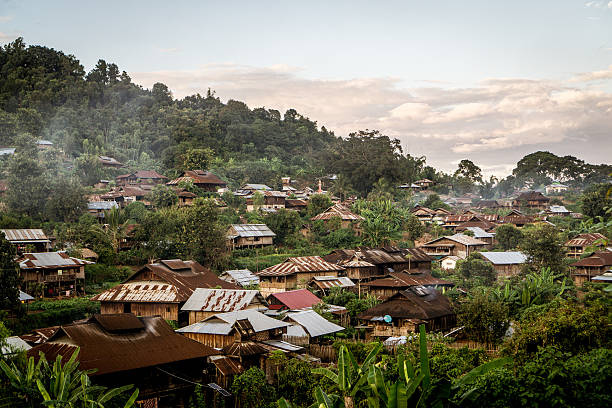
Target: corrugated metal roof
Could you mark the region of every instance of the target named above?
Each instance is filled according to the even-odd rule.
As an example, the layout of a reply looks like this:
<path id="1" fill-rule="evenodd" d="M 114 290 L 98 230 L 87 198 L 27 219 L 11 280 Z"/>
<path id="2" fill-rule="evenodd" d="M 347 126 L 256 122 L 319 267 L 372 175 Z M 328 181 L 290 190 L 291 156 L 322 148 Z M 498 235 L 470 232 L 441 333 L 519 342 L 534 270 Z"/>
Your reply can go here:
<path id="1" fill-rule="evenodd" d="M 507 252 L 481 252 L 480 254 L 485 258 L 495 265 L 503 265 L 522 264 L 527 261 L 527 256 L 521 252 L 515 251 L 509 251 Z"/>
<path id="2" fill-rule="evenodd" d="M 608 251 L 598 251 L 588 257 L 582 259 L 570 265 L 571 266 L 575 267 L 594 266 L 598 267 L 607 266 L 612 266 L 612 252 Z"/>
<path id="3" fill-rule="evenodd" d="M 474 234 L 474 238 L 478 239 L 481 238 L 492 238 L 496 235 L 495 234 L 489 233 L 479 227 L 468 227 L 465 229 L 472 231 Z"/>
<path id="4" fill-rule="evenodd" d="M 237 235 L 241 237 L 274 237 L 277 235 L 272 231 L 264 224 L 232 224 L 231 229 L 234 233 L 230 234 L 233 235 L 237 234 Z"/>
<path id="5" fill-rule="evenodd" d="M 6 355 L 13 354 L 28 350 L 32 348 L 31 346 L 18 336 L 11 336 L 4 339 L 4 343 L 0 350 L 1 355 Z"/>
<path id="6" fill-rule="evenodd" d="M 342 220 L 359 221 L 365 219 L 361 216 L 353 213 L 348 208 L 341 204 L 335 204 L 322 213 L 315 216 L 310 219 L 314 221 L 319 220 L 327 220 L 332 218 L 337 217 L 341 218 Z"/>
<path id="7" fill-rule="evenodd" d="M 183 181 L 191 181 L 195 184 L 204 184 L 224 186 L 227 184 L 217 176 L 211 172 L 200 170 L 190 170 L 184 172 L 182 176 L 167 183 L 169 185 L 176 185 Z"/>
<path id="8" fill-rule="evenodd" d="M 328 289 L 334 287 L 344 287 L 346 288 L 356 286 L 348 277 L 321 276 L 313 277 L 313 281 L 315 285 L 322 289 Z"/>
<path id="9" fill-rule="evenodd" d="M 567 247 L 583 247 L 591 245 L 600 239 L 604 241 L 608 239 L 603 235 L 599 233 L 584 233 L 577 236 L 571 239 L 563 244 Z"/>
<path id="10" fill-rule="evenodd" d="M 291 310 L 303 309 L 312 306 L 321 302 L 321 300 L 311 292 L 306 289 L 299 289 L 290 291 L 275 293 L 268 295 L 269 303 L 273 303 L 272 297 Z"/>
<path id="11" fill-rule="evenodd" d="M 267 268 L 256 274 L 259 276 L 281 276 L 290 275 L 301 272 L 316 272 L 339 271 L 344 270 L 343 267 L 326 261 L 319 256 L 306 256 L 302 257 L 295 257 L 289 258 L 284 262 Z"/>
<path id="12" fill-rule="evenodd" d="M 394 272 L 387 277 L 373 280 L 362 284 L 363 286 L 376 287 L 389 287 L 404 288 L 414 286 L 444 286 L 451 287 L 455 285 L 452 282 L 436 278 L 429 273 L 416 273 Z"/>
<path id="13" fill-rule="evenodd" d="M 50 242 L 48 238 L 45 234 L 42 229 L 2 229 L 1 231 L 3 232 L 7 240 L 16 243 L 41 242 Z"/>
<path id="14" fill-rule="evenodd" d="M 113 201 L 96 201 L 94 202 L 89 202 L 88 205 L 88 209 L 93 210 L 110 210 L 113 208 L 118 208 L 119 206 L 117 202 Z"/>
<path id="15" fill-rule="evenodd" d="M 266 307 L 267 303 L 261 294 L 256 290 L 211 289 L 203 288 L 197 288 L 181 309 L 181 310 L 186 311 L 226 312 L 241 310 L 254 303 L 259 303 Z"/>
<path id="16" fill-rule="evenodd" d="M 37 346 L 28 351 L 28 355 L 37 359 L 42 351 L 50 362 L 60 354 L 65 362 L 79 346 L 80 348 L 78 359 L 80 363 L 79 368 L 83 370 L 95 369 L 94 376 L 99 375 L 132 370 L 215 355 L 217 351 L 207 346 L 175 333 L 162 317 L 137 317 L 143 324 L 143 329 L 120 333 L 110 333 L 102 327 L 96 318 L 91 318 L 87 320 L 63 326 L 44 343 Z"/>
<path id="17" fill-rule="evenodd" d="M 217 334 L 223 335 L 227 335 L 231 333 L 235 326 L 237 321 L 248 320 L 254 331 L 258 332 L 287 327 L 289 324 L 269 317 L 255 310 L 250 309 L 224 313 L 219 313 L 209 317 L 200 322 L 178 329 L 177 332 L 182 333 Z"/>
<path id="18" fill-rule="evenodd" d="M 268 191 L 272 190 L 272 188 L 264 184 L 260 184 L 248 183 L 241 187 L 242 190 L 247 190 L 264 191 Z"/>
<path id="19" fill-rule="evenodd" d="M 285 317 L 286 320 L 291 320 L 304 328 L 311 338 L 334 333 L 344 330 L 345 328 L 327 320 L 314 311 L 309 311 L 305 311 L 292 313 L 288 313 Z"/>
<path id="20" fill-rule="evenodd" d="M 7 155 L 12 155 L 15 153 L 16 149 L 17 148 L 0 148 L 0 156 Z"/>
<path id="21" fill-rule="evenodd" d="M 237 341 L 226 346 L 222 348 L 222 353 L 228 356 L 238 357 L 258 355 L 262 354 L 267 353 L 268 350 L 257 343 L 250 341 Z"/>
<path id="22" fill-rule="evenodd" d="M 225 356 L 212 356 L 210 359 L 211 363 L 216 367 L 223 376 L 232 376 L 241 374 L 244 370 L 243 366 L 235 359 Z"/>
<path id="23" fill-rule="evenodd" d="M 381 248 L 361 248 L 357 250 L 348 249 L 336 250 L 324 257 L 325 260 L 345 266 L 345 262 L 360 261 L 364 261 L 372 265 L 389 264 L 404 264 L 409 262 L 431 262 L 432 258 L 427 255 L 421 248 L 399 248 L 390 246 Z"/>
<path id="24" fill-rule="evenodd" d="M 88 264 L 93 264 L 94 262 L 79 259 L 68 256 L 65 252 L 47 252 L 43 253 L 24 253 L 18 261 L 21 269 L 55 268 L 62 267 L 71 267 L 80 266 Z"/>
<path id="25" fill-rule="evenodd" d="M 446 239 L 468 246 L 486 245 L 486 243 L 475 238 L 466 235 L 460 234 L 455 234 L 451 236 L 440 237 L 434 240 L 428 242 L 421 247 L 438 246 L 443 246 L 435 243 L 441 240 Z"/>
<path id="26" fill-rule="evenodd" d="M 34 300 L 34 297 L 20 290 L 19 291 L 19 301 L 23 301 Z"/>
<path id="27" fill-rule="evenodd" d="M 264 340 L 266 341 L 262 341 L 262 343 L 267 345 L 281 350 L 285 352 L 295 352 L 299 351 L 303 349 L 303 347 L 295 345 L 292 344 L 284 341 L 278 340 Z"/>
<path id="28" fill-rule="evenodd" d="M 386 315 L 390 315 L 394 319 L 416 319 L 427 320 L 454 314 L 452 307 L 448 298 L 434 288 L 418 287 L 412 287 L 405 290 L 401 291 L 383 302 L 373 307 L 358 315 L 358 319 L 369 320 L 375 320 L 381 318 Z"/>
<path id="29" fill-rule="evenodd" d="M 555 213 L 569 213 L 570 211 L 566 209 L 566 207 L 562 205 L 551 205 L 549 208 L 550 212 Z"/>
<path id="30" fill-rule="evenodd" d="M 170 260 L 164 260 L 159 263 L 149 264 L 145 266 L 123 283 L 94 296 L 91 300 L 117 302 L 160 302 L 179 303 L 187 300 L 196 288 L 211 288 L 218 287 L 229 289 L 240 289 L 236 285 L 219 279 L 215 274 L 198 263 L 194 261 Z M 145 273 L 151 272 L 157 279 L 144 279 L 140 277 Z"/>
<path id="31" fill-rule="evenodd" d="M 260 278 L 248 269 L 242 270 L 229 270 L 222 273 L 219 277 L 224 280 L 230 282 L 235 283 L 243 287 L 254 285 L 259 285 L 260 281 Z"/>

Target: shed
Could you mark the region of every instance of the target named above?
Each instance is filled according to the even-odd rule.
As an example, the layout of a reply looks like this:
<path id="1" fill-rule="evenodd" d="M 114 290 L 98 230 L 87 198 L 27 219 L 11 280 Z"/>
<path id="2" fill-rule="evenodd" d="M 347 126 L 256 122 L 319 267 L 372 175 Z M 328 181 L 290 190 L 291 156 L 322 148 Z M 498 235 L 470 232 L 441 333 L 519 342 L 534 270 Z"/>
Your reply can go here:
<path id="1" fill-rule="evenodd" d="M 273 244 L 273 238 L 277 235 L 264 224 L 232 224 L 227 233 L 227 237 L 229 244 L 232 249 L 237 248 L 248 248 L 269 246 Z"/>

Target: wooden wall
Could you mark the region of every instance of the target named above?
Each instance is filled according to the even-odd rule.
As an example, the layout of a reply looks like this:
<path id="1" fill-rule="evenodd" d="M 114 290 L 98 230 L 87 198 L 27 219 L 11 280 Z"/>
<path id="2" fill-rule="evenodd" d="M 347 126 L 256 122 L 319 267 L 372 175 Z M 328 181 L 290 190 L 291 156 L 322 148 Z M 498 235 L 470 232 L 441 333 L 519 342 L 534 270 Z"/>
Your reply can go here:
<path id="1" fill-rule="evenodd" d="M 217 348 L 222 348 L 228 345 L 232 344 L 240 339 L 238 334 L 223 335 L 217 334 L 186 333 L 180 333 L 183 335 L 191 339 L 206 345 L 210 347 Z"/>
<path id="2" fill-rule="evenodd" d="M 175 303 L 155 303 L 135 302 L 101 302 L 101 314 L 123 313 L 128 311 L 138 316 L 160 316 L 164 319 L 178 321 L 178 317 L 179 305 Z M 125 303 L 130 305 L 128 309 L 124 308 Z"/>

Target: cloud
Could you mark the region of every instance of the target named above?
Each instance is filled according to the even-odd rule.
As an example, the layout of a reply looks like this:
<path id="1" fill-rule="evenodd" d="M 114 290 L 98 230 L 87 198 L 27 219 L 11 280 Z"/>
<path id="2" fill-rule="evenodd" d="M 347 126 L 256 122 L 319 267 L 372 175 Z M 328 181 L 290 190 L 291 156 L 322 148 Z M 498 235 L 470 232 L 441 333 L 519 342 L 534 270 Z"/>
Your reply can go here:
<path id="1" fill-rule="evenodd" d="M 8 22 L 12 20 L 13 20 L 13 16 L 0 16 L 0 23 L 3 23 Z"/>
<path id="2" fill-rule="evenodd" d="M 17 34 L 8 33 L 0 32 L 0 43 L 9 42 L 10 42 L 16 39 L 19 35 Z"/>
<path id="3" fill-rule="evenodd" d="M 612 9 L 612 1 L 607 2 L 605 1 L 590 1 L 584 4 L 586 8 L 605 9 Z"/>
<path id="4" fill-rule="evenodd" d="M 172 54 L 177 52 L 181 50 L 178 48 L 156 48 L 160 53 L 167 54 Z"/>
<path id="5" fill-rule="evenodd" d="M 470 87 L 451 87 L 442 83 L 432 86 L 403 88 L 399 78 L 308 79 L 303 77 L 300 68 L 287 66 L 257 67 L 233 64 L 214 64 L 187 71 L 165 71 L 132 73 L 133 80 L 149 88 L 156 82 L 166 83 L 178 98 L 197 93 L 204 94 L 208 88 L 214 89 L 223 100 L 234 99 L 246 102 L 252 108 L 261 106 L 282 111 L 293 108 L 341 136 L 360 129 L 378 129 L 385 134 L 400 139 L 407 152 L 414 155 L 425 155 L 430 164 L 448 171 L 454 170 L 453 161 L 469 158 L 486 169 L 485 174 L 506 175 L 512 164 L 528 153 L 543 149 L 560 154 L 573 154 L 593 163 L 610 162 L 612 144 L 609 140 L 612 129 L 612 94 L 609 90 L 609 81 L 612 77 L 612 66 L 605 70 L 578 74 L 566 80 L 515 78 L 490 78 Z"/>

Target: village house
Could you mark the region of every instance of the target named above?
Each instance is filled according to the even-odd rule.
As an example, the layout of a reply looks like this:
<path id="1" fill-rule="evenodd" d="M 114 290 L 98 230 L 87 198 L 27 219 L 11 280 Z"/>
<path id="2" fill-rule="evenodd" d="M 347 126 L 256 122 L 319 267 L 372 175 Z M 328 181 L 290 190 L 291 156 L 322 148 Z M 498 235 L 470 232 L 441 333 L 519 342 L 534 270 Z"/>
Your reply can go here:
<path id="1" fill-rule="evenodd" d="M 501 278 L 507 278 L 518 275 L 520 273 L 523 266 L 528 260 L 527 256 L 521 252 L 516 251 L 498 252 L 493 251 L 489 252 L 480 252 L 484 260 L 492 264 L 497 274 L 498 279 Z"/>
<path id="2" fill-rule="evenodd" d="M 102 201 L 115 202 L 122 208 L 133 202 L 141 201 L 147 206 L 151 204 L 146 198 L 151 192 L 150 186 L 121 186 L 113 188 L 111 191 L 99 196 Z"/>
<path id="3" fill-rule="evenodd" d="M 566 217 L 571 215 L 571 213 L 565 206 L 561 205 L 550 205 L 547 209 L 542 211 L 541 214 L 543 214 L 547 216 L 559 216 Z"/>
<path id="4" fill-rule="evenodd" d="M 3 233 L 6 240 L 16 247 L 18 253 L 29 250 L 33 252 L 45 252 L 50 250 L 51 246 L 51 242 L 42 229 L 2 229 L 1 232 Z"/>
<path id="5" fill-rule="evenodd" d="M 485 242 L 469 236 L 461 234 L 457 234 L 450 236 L 443 236 L 428 242 L 418 247 L 422 250 L 429 256 L 439 259 L 449 255 L 454 255 L 464 259 L 468 257 L 471 253 L 476 252 L 482 249 L 487 245 Z"/>
<path id="6" fill-rule="evenodd" d="M 285 208 L 287 195 L 286 193 L 277 191 L 260 191 L 246 196 L 246 211 L 251 212 L 257 210 L 275 210 Z M 261 204 L 257 202 L 256 194 L 261 195 L 262 200 Z"/>
<path id="7" fill-rule="evenodd" d="M 309 286 L 313 291 L 323 296 L 328 294 L 332 288 L 341 288 L 345 290 L 350 290 L 355 287 L 355 283 L 347 277 L 327 276 L 315 276 L 310 283 Z"/>
<path id="8" fill-rule="evenodd" d="M 483 229 L 479 227 L 469 226 L 464 228 L 457 232 L 470 231 L 473 235 L 473 237 L 481 241 L 485 242 L 486 245 L 482 249 L 490 249 L 494 246 L 495 242 L 495 233 L 487 232 Z"/>
<path id="9" fill-rule="evenodd" d="M 323 258 L 327 261 L 338 264 L 347 268 L 345 274 L 350 278 L 358 281 L 384 276 L 390 272 L 395 272 L 415 270 L 431 270 L 431 263 L 433 259 L 426 254 L 421 248 L 400 248 L 392 246 L 379 248 L 361 248 L 357 250 L 344 249 L 340 250 L 334 250 Z M 357 266 L 345 267 L 346 262 L 365 261 L 363 269 Z M 369 264 L 375 266 L 375 271 L 370 270 Z"/>
<path id="10" fill-rule="evenodd" d="M 259 285 L 260 281 L 259 277 L 249 270 L 247 268 L 242 270 L 229 270 L 225 271 L 219 275 L 219 278 L 227 282 L 229 282 L 243 288 L 247 288 Z"/>
<path id="11" fill-rule="evenodd" d="M 20 268 L 20 273 L 26 292 L 32 293 L 36 293 L 40 291 L 43 296 L 48 297 L 54 297 L 63 296 L 70 297 L 84 294 L 85 265 L 89 264 L 93 264 L 93 262 L 80 259 L 68 256 L 65 252 L 45 252 L 41 253 L 24 253 L 17 261 Z"/>
<path id="12" fill-rule="evenodd" d="M 500 204 L 495 200 L 480 200 L 472 207 L 481 210 L 493 210 L 499 208 L 500 208 Z"/>
<path id="13" fill-rule="evenodd" d="M 147 264 L 121 284 L 102 292 L 90 300 L 101 302 L 101 314 L 128 313 L 133 313 L 138 316 L 161 316 L 167 320 L 186 322 L 188 318 L 188 312 L 179 313 L 181 308 L 197 288 L 210 288 L 239 289 L 237 286 L 218 278 L 213 272 L 194 261 L 185 261 L 178 259 L 172 260 L 162 260 L 155 263 Z"/>
<path id="14" fill-rule="evenodd" d="M 248 183 L 242 186 L 238 191 L 247 193 L 252 194 L 256 192 L 270 191 L 274 190 L 272 188 L 264 184 L 260 184 Z"/>
<path id="15" fill-rule="evenodd" d="M 289 210 L 299 211 L 303 211 L 307 209 L 308 205 L 308 201 L 301 199 L 291 199 L 287 198 L 285 201 L 285 208 Z"/>
<path id="16" fill-rule="evenodd" d="M 341 326 L 329 321 L 312 309 L 298 312 L 289 312 L 283 316 L 283 321 L 291 323 L 287 329 L 287 333 L 283 335 L 283 339 L 290 343 L 300 345 L 310 344 L 314 342 L 319 342 L 322 336 L 330 335 L 345 330 L 345 328 Z"/>
<path id="17" fill-rule="evenodd" d="M 547 209 L 546 208 L 551 200 L 540 192 L 532 191 L 527 192 L 521 193 L 518 197 L 514 199 L 512 205 L 516 208 L 543 209 Z"/>
<path id="18" fill-rule="evenodd" d="M 416 287 L 411 287 L 406 290 L 401 291 L 379 304 L 361 313 L 356 317 L 368 325 L 367 334 L 369 338 L 408 336 L 417 331 L 419 324 L 426 324 L 426 331 L 448 331 L 456 325 L 456 316 L 453 310 L 449 299 L 434 288 Z M 386 321 L 385 316 L 390 316 Z"/>
<path id="19" fill-rule="evenodd" d="M 177 193 L 178 201 L 177 203 L 179 207 L 192 206 L 194 203 L 194 201 L 197 196 L 195 193 L 182 189 L 180 189 Z"/>
<path id="20" fill-rule="evenodd" d="M 426 223 L 433 222 L 434 218 L 437 214 L 436 211 L 426 207 L 420 206 L 416 206 L 411 212 L 414 216 L 418 218 L 422 223 Z"/>
<path id="21" fill-rule="evenodd" d="M 524 226 L 528 224 L 532 224 L 536 221 L 533 217 L 525 215 L 517 209 L 512 209 L 507 215 L 499 217 L 497 221 L 498 224 L 511 224 L 519 228 Z"/>
<path id="22" fill-rule="evenodd" d="M 414 181 L 412 184 L 416 186 L 416 190 L 426 190 L 433 186 L 435 183 L 434 181 L 427 179 L 419 179 L 421 180 Z"/>
<path id="23" fill-rule="evenodd" d="M 197 288 L 182 307 L 180 311 L 189 312 L 189 324 L 195 323 L 215 314 L 225 312 L 231 312 L 241 310 L 252 309 L 262 311 L 267 309 L 268 303 L 260 293 L 256 290 L 232 289 Z"/>
<path id="24" fill-rule="evenodd" d="M 440 268 L 444 270 L 452 270 L 456 269 L 456 265 L 459 260 L 461 260 L 462 259 L 457 256 L 451 255 L 443 257 L 439 260 L 440 264 Z"/>
<path id="25" fill-rule="evenodd" d="M 344 271 L 343 267 L 326 261 L 322 258 L 318 256 L 305 256 L 303 257 L 295 257 L 289 258 L 284 262 L 267 268 L 257 273 L 260 279 L 260 290 L 265 297 L 272 293 L 283 292 L 290 290 L 305 288 L 314 276 L 338 276 L 339 272 Z"/>
<path id="26" fill-rule="evenodd" d="M 357 236 L 361 236 L 361 229 L 360 222 L 364 219 L 362 216 L 355 214 L 342 204 L 335 204 L 323 212 L 311 218 L 311 221 L 328 221 L 335 218 L 340 219 L 340 228 L 351 229 L 355 232 Z"/>
<path id="27" fill-rule="evenodd" d="M 80 370 L 94 370 L 89 375 L 94 385 L 117 387 L 132 383 L 139 390 L 138 400 L 148 406 L 180 406 L 186 403 L 194 388 L 193 384 L 176 378 L 174 372 L 198 382 L 211 382 L 203 375 L 203 370 L 206 366 L 206 358 L 220 353 L 212 348 L 175 333 L 162 317 L 137 317 L 132 314 L 97 314 L 89 319 L 62 326 L 54 330 L 53 334 L 41 344 L 35 346 L 28 351 L 27 355 L 37 360 L 42 352 L 48 361 L 54 361 L 58 355 L 66 362 L 79 349 L 78 360 Z"/>
<path id="28" fill-rule="evenodd" d="M 386 299 L 396 294 L 401 291 L 416 286 L 439 288 L 449 288 L 455 285 L 451 282 L 433 277 L 430 273 L 424 272 L 414 273 L 398 272 L 388 273 L 388 276 L 368 282 L 362 284 L 362 292 L 370 295 L 382 300 Z"/>
<path id="29" fill-rule="evenodd" d="M 564 243 L 564 247 L 566 248 L 566 257 L 578 259 L 590 248 L 593 252 L 605 248 L 607 237 L 600 233 L 584 233 L 578 235 Z"/>
<path id="30" fill-rule="evenodd" d="M 269 310 L 265 312 L 266 315 L 273 316 L 283 315 L 290 312 L 310 310 L 323 301 L 307 289 L 300 289 L 291 291 L 275 293 L 268 296 L 267 300 L 269 304 Z M 350 317 L 346 308 L 341 306 L 331 305 L 325 304 L 325 311 L 334 315 L 340 320 L 341 324 L 348 324 Z"/>
<path id="31" fill-rule="evenodd" d="M 264 224 L 232 224 L 227 233 L 228 246 L 232 249 L 253 248 L 269 246 L 273 245 L 273 238 L 277 235 Z"/>
<path id="32" fill-rule="evenodd" d="M 562 184 L 558 182 L 554 182 L 549 185 L 545 187 L 545 190 L 546 194 L 560 194 L 568 190 L 569 186 Z"/>
<path id="33" fill-rule="evenodd" d="M 98 159 L 101 165 L 104 167 L 119 168 L 123 166 L 123 164 L 114 158 L 113 157 L 105 156 L 98 156 Z"/>
<path id="34" fill-rule="evenodd" d="M 138 171 L 131 173 L 120 175 L 115 178 L 117 186 L 136 185 L 145 184 L 152 185 L 165 183 L 168 178 L 160 174 L 153 170 L 138 170 Z"/>
<path id="35" fill-rule="evenodd" d="M 224 188 L 228 185 L 217 176 L 208 171 L 198 170 L 187 170 L 179 177 L 166 183 L 168 186 L 176 186 L 182 182 L 191 182 L 195 186 L 207 192 L 216 192 L 220 188 Z"/>
<path id="36" fill-rule="evenodd" d="M 582 259 L 570 265 L 572 268 L 571 276 L 576 286 L 582 286 L 583 282 L 591 281 L 593 277 L 598 276 L 603 274 L 612 268 L 612 251 L 599 251 L 594 253 L 590 256 Z"/>
<path id="37" fill-rule="evenodd" d="M 88 202 L 88 212 L 97 218 L 100 222 L 104 222 L 105 214 L 106 212 L 111 210 L 114 208 L 119 208 L 119 204 L 114 201 L 94 201 L 92 202 Z"/>
<path id="38" fill-rule="evenodd" d="M 478 228 L 483 230 L 488 233 L 493 233 L 494 229 L 499 225 L 494 222 L 481 219 L 480 218 L 476 219 L 475 218 L 470 221 L 464 222 L 452 228 L 451 229 L 456 233 L 461 233 L 470 228 Z"/>

